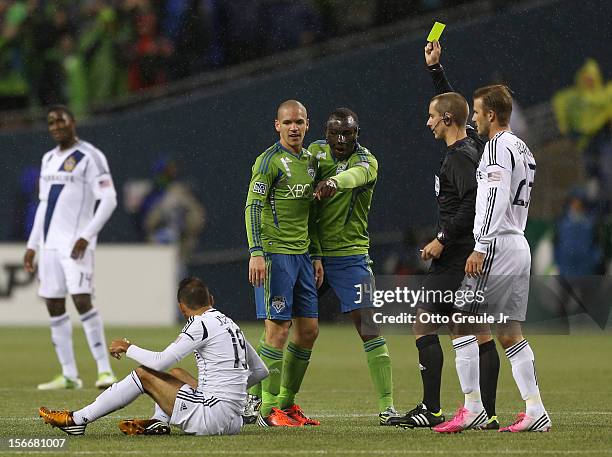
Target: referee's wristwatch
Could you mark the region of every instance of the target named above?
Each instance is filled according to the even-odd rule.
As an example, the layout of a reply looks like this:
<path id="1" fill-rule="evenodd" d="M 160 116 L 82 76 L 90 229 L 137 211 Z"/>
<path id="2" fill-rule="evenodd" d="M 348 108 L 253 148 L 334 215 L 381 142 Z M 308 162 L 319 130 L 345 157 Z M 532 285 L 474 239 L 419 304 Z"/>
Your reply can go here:
<path id="1" fill-rule="evenodd" d="M 436 238 L 442 245 L 445 245 L 447 243 L 448 239 L 448 238 L 444 230 L 441 230 L 437 233 Z"/>

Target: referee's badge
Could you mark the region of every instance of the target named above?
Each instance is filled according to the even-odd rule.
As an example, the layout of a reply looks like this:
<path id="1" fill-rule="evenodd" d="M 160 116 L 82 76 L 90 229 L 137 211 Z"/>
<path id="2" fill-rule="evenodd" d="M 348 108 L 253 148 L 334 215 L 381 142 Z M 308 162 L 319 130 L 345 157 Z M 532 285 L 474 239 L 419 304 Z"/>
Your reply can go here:
<path id="1" fill-rule="evenodd" d="M 435 183 L 434 188 L 436 197 L 438 197 L 440 192 L 440 180 L 438 175 L 435 175 Z"/>

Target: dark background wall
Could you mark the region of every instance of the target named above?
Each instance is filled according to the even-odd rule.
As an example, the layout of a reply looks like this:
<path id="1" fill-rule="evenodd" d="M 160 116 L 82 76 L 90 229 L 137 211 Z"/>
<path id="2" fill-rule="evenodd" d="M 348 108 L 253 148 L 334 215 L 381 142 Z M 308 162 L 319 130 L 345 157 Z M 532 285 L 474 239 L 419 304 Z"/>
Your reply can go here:
<path id="1" fill-rule="evenodd" d="M 372 150 L 380 162 L 380 176 L 371 216 L 371 233 L 404 229 L 407 225 L 418 226 L 432 223 L 435 216 L 432 172 L 438 164 L 442 150 L 425 127 L 427 106 L 434 90 L 423 62 L 423 37 L 419 35 L 371 47 L 355 50 L 314 62 L 298 62 L 264 78 L 235 82 L 218 92 L 184 97 L 171 103 L 81 124 L 78 135 L 99 147 L 107 155 L 119 193 L 126 179 L 149 176 L 152 162 L 161 155 L 173 156 L 181 164 L 183 178 L 189 181 L 208 210 L 209 225 L 201 240 L 202 250 L 245 246 L 243 207 L 251 166 L 256 156 L 277 139 L 273 124 L 276 106 L 285 99 L 294 98 L 303 102 L 309 110 L 311 126 L 306 142 L 318 140 L 327 114 L 337 106 L 349 106 L 359 114 L 362 128 L 361 142 Z M 494 74 L 501 73 L 515 92 L 516 99 L 524 107 L 549 100 L 556 90 L 572 84 L 575 72 L 588 56 L 598 60 L 606 76 L 612 67 L 610 5 L 605 1 L 575 1 L 542 2 L 540 7 L 527 11 L 507 9 L 483 21 L 473 22 L 468 16 L 462 24 L 448 24 L 443 37 L 443 62 L 452 84 L 470 100 L 473 89 L 490 82 Z M 14 199 L 19 187 L 19 175 L 25 166 L 38 165 L 43 152 L 53 147 L 42 125 L 37 131 L 0 133 L 0 240 L 7 240 L 14 211 Z M 198 272 L 214 283 L 221 301 L 241 308 L 244 316 L 252 315 L 250 292 L 246 284 L 246 265 L 235 263 Z M 118 242 L 137 241 L 137 234 L 128 215 L 120 208 L 104 230 L 101 240 Z"/>

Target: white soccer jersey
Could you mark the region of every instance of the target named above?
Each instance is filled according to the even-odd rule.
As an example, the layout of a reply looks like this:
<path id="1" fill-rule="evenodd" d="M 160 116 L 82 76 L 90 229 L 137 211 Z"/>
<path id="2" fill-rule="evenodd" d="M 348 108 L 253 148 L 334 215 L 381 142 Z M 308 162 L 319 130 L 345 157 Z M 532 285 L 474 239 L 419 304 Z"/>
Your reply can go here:
<path id="1" fill-rule="evenodd" d="M 106 157 L 102 152 L 89 143 L 79 140 L 72 148 L 62 151 L 57 147 L 43 155 L 39 185 L 39 198 L 44 210 L 37 219 L 27 246 L 70 251 L 78 238 L 86 238 L 89 242 L 88 248 L 94 249 L 96 245 L 97 233 L 88 233 L 88 229 L 93 218 L 96 200 L 108 197 L 117 197 Z"/>
<path id="2" fill-rule="evenodd" d="M 268 374 L 264 364 L 246 340 L 240 328 L 228 317 L 216 309 L 211 309 L 201 315 L 190 317 L 176 340 L 162 352 L 153 352 L 132 345 L 128 348 L 127 356 L 146 366 L 159 371 L 168 369 L 191 352 L 195 354 L 198 371 L 198 390 L 220 399 L 230 401 L 242 408 L 246 401 L 247 382 L 253 373 L 258 380 Z"/>
<path id="3" fill-rule="evenodd" d="M 477 192 L 475 221 L 474 226 L 475 250 L 485 253 L 488 247 L 497 236 L 507 234 L 516 234 L 523 235 L 527 220 L 531 189 L 534 182 L 536 167 L 535 160 L 531 152 L 524 142 L 508 130 L 498 133 L 486 143 L 477 171 L 477 179 L 478 185 Z"/>

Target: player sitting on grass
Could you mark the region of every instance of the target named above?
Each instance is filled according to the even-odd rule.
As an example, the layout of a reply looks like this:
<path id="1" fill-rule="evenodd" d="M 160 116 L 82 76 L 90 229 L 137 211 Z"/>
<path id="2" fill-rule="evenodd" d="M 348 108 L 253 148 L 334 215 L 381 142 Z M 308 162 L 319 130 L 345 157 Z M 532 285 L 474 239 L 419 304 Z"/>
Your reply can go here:
<path id="1" fill-rule="evenodd" d="M 154 352 L 139 347 L 124 339 L 113 340 L 109 348 L 111 355 L 119 359 L 122 353 L 142 364 L 122 380 L 114 384 L 98 396 L 94 402 L 76 411 L 52 411 L 44 407 L 39 408 L 39 414 L 45 422 L 71 435 L 83 435 L 87 424 L 128 405 L 145 392 L 156 402 L 153 419 L 143 420 L 136 419 L 121 421 L 118 428 L 127 435 L 145 434 L 151 435 L 170 434 L 169 424 L 178 425 L 185 433 L 201 435 L 239 434 L 242 424 L 241 414 L 246 404 L 246 389 L 269 375 L 265 365 L 244 337 L 241 330 L 230 318 L 213 308 L 214 301 L 206 286 L 198 278 L 185 278 L 180 284 L 177 295 L 179 307 L 187 322 L 175 341 L 161 352 Z M 167 373 L 163 372 L 192 352 L 195 354 L 198 371 L 197 381 L 182 369 L 176 368 Z"/>

